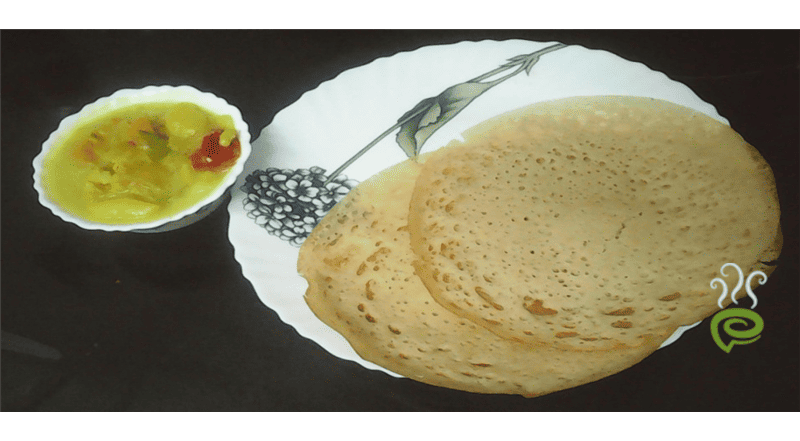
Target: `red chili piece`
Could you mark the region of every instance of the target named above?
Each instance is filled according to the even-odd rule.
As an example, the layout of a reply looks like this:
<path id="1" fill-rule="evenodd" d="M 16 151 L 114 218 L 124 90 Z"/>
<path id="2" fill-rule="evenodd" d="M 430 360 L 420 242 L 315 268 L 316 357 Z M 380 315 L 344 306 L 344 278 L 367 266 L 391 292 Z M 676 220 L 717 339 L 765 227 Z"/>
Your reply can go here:
<path id="1" fill-rule="evenodd" d="M 219 141 L 221 133 L 218 131 L 204 137 L 201 147 L 190 156 L 191 163 L 195 170 L 217 171 L 221 171 L 231 167 L 240 155 L 241 148 L 238 138 L 233 139 L 229 146 L 222 146 Z"/>

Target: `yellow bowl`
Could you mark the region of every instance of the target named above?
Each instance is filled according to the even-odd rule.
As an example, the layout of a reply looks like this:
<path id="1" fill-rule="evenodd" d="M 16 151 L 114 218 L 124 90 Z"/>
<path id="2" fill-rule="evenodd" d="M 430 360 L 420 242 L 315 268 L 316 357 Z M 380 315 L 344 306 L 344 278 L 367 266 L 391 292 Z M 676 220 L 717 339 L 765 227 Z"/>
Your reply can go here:
<path id="1" fill-rule="evenodd" d="M 61 219 L 88 230 L 94 230 L 149 233 L 169 231 L 189 225 L 208 215 L 222 203 L 228 191 L 242 171 L 251 151 L 249 128 L 242 118 L 241 112 L 225 100 L 207 92 L 202 92 L 190 86 L 181 86 L 148 86 L 141 89 L 123 89 L 87 105 L 77 113 L 62 120 L 58 127 L 42 145 L 42 150 L 34 160 L 34 187 L 38 194 L 40 203 Z M 229 115 L 233 120 L 241 149 L 239 157 L 216 188 L 208 195 L 190 207 L 157 220 L 139 223 L 119 224 L 103 223 L 85 219 L 77 215 L 57 201 L 43 179 L 43 172 L 46 168 L 50 153 L 59 146 L 77 129 L 105 115 L 126 107 L 151 103 L 158 104 L 190 102 L 216 115 Z"/>

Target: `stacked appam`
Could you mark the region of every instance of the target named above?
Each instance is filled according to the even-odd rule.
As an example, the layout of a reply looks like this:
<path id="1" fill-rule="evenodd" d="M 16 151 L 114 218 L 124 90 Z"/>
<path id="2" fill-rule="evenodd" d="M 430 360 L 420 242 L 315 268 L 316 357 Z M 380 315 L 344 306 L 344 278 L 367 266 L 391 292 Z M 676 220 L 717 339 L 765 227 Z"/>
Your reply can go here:
<path id="1" fill-rule="evenodd" d="M 383 171 L 360 184 L 319 223 L 301 248 L 297 269 L 309 283 L 305 300 L 318 318 L 345 337 L 361 357 L 399 374 L 429 384 L 474 392 L 540 395 L 590 382 L 628 368 L 656 350 L 678 327 L 698 321 L 718 311 L 717 294 L 709 284 L 724 263 L 734 262 L 747 273 L 758 270 L 770 274 L 781 247 L 780 214 L 774 178 L 766 161 L 730 127 L 696 111 L 663 101 L 636 97 L 578 97 L 534 105 L 496 117 L 469 130 L 461 140 Z"/>

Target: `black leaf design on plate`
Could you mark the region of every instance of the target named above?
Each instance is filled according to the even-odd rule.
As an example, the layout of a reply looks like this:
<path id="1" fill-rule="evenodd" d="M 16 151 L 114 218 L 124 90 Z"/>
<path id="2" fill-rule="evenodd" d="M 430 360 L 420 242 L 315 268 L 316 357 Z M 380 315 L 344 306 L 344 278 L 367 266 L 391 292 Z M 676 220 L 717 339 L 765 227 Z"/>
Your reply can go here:
<path id="1" fill-rule="evenodd" d="M 453 118 L 475 99 L 493 87 L 522 72 L 529 74 L 542 55 L 563 48 L 565 44 L 557 44 L 529 54 L 514 56 L 500 67 L 473 79 L 450 87 L 437 96 L 420 101 L 415 107 L 400 118 L 397 125 L 400 129 L 396 141 L 409 158 L 418 155 L 425 141 L 437 130 Z M 516 69 L 512 72 L 494 80 L 483 82 L 510 69 Z"/>
<path id="2" fill-rule="evenodd" d="M 268 233 L 299 247 L 316 224 L 358 183 L 341 176 L 326 184 L 325 170 L 319 167 L 312 167 L 308 169 L 287 169 L 269 168 L 265 170 L 258 170 L 247 176 L 242 189 L 247 195 L 243 203 L 248 216 L 265 229 Z"/>
<path id="3" fill-rule="evenodd" d="M 243 203 L 249 217 L 272 234 L 299 247 L 317 224 L 357 183 L 339 174 L 384 138 L 399 128 L 395 141 L 408 157 L 413 158 L 419 154 L 424 144 L 438 129 L 451 120 L 478 97 L 493 87 L 522 72 L 529 74 L 542 55 L 567 46 L 563 44 L 556 44 L 532 53 L 515 56 L 499 67 L 471 80 L 451 86 L 435 97 L 425 98 L 398 119 L 397 123 L 385 131 L 329 175 L 325 176 L 325 170 L 319 167 L 295 170 L 271 168 L 256 171 L 246 177 L 246 182 L 242 189 L 248 194 Z M 489 80 L 512 69 L 513 71 L 493 80 Z"/>

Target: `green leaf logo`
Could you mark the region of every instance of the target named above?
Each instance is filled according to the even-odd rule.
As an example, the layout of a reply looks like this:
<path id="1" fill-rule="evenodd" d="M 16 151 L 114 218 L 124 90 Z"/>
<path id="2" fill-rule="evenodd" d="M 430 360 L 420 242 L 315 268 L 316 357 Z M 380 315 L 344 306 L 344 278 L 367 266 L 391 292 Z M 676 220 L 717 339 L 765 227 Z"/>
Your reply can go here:
<path id="1" fill-rule="evenodd" d="M 730 353 L 734 345 L 744 345 L 752 343 L 759 339 L 764 326 L 764 322 L 760 315 L 753 310 L 757 304 L 757 298 L 752 290 L 753 278 L 758 277 L 757 283 L 764 285 L 767 280 L 767 275 L 761 271 L 752 271 L 746 279 L 740 266 L 734 263 L 726 263 L 720 269 L 720 273 L 725 276 L 725 269 L 731 267 L 735 269 L 738 275 L 738 282 L 730 293 L 731 302 L 738 305 L 736 295 L 744 285 L 748 297 L 753 301 L 750 309 L 734 308 L 718 312 L 711 321 L 711 334 L 716 344 L 726 353 Z M 727 283 L 721 278 L 714 278 L 710 283 L 711 288 L 722 287 L 722 293 L 719 297 L 717 303 L 719 307 L 723 309 L 723 302 L 729 294 Z M 723 342 L 720 332 L 720 327 L 732 339 L 727 343 Z M 746 327 L 752 322 L 752 327 L 743 330 L 733 329 L 733 325 L 742 325 Z"/>
<path id="2" fill-rule="evenodd" d="M 764 327 L 764 322 L 760 315 L 753 310 L 741 308 L 732 308 L 717 313 L 713 318 L 711 322 L 711 331 L 712 337 L 717 345 L 726 353 L 730 353 L 734 345 L 744 345 L 752 343 L 758 340 Z M 720 326 L 731 339 L 726 345 L 720 334 Z M 753 323 L 749 329 L 739 330 L 733 328 L 734 325 L 741 325 L 748 326 L 748 320 Z"/>

